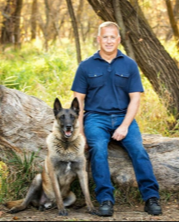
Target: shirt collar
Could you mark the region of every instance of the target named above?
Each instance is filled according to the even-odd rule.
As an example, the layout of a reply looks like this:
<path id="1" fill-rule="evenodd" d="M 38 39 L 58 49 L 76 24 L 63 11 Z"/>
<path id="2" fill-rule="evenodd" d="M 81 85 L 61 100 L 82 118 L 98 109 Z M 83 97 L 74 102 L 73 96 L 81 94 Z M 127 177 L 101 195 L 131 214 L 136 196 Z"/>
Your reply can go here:
<path id="1" fill-rule="evenodd" d="M 102 59 L 103 60 L 100 55 L 99 53 L 99 49 L 94 55 L 94 57 L 93 55 L 94 59 Z M 116 58 L 113 59 L 115 59 L 121 57 L 123 57 L 124 56 L 122 52 L 118 49 Z"/>

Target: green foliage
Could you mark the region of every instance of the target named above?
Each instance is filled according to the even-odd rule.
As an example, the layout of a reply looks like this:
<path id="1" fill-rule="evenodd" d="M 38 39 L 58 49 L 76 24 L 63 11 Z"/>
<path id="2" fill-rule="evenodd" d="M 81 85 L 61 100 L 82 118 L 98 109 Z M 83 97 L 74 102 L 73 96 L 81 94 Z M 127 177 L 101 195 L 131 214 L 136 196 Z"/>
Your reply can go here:
<path id="1" fill-rule="evenodd" d="M 15 200 L 23 198 L 27 191 L 27 190 L 36 174 L 40 172 L 41 168 L 39 164 L 39 159 L 38 154 L 40 150 L 37 153 L 33 152 L 29 154 L 25 153 L 21 156 L 14 152 L 12 152 L 12 157 L 8 160 L 7 164 L 8 168 L 8 176 L 3 178 L 1 185 L 0 196 L 0 203 L 7 199 L 11 198 L 12 200 L 12 196 Z M 38 165 L 37 163 L 38 160 Z"/>
<path id="2" fill-rule="evenodd" d="M 54 98 L 58 96 L 64 102 L 69 100 L 69 97 L 72 97 L 72 93 L 70 89 L 74 75 L 74 71 L 77 65 L 76 62 L 76 58 L 67 47 L 65 51 L 60 48 L 52 49 L 47 52 L 39 52 L 39 50 L 34 48 L 32 49 L 30 45 L 25 45 L 23 49 L 17 52 L 12 50 L 8 51 L 1 56 L 0 73 L 0 84 L 4 85 L 10 88 L 14 88 L 21 91 L 26 93 L 26 94 L 35 96 L 41 99 L 47 103 L 47 104 L 52 105 Z"/>

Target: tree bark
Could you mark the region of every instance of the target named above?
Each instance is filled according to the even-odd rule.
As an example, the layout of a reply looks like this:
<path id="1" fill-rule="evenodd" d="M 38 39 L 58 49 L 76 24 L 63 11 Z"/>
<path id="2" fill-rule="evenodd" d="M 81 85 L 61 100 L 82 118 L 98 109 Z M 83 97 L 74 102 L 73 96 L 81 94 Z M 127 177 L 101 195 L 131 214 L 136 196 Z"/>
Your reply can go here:
<path id="1" fill-rule="evenodd" d="M 174 15 L 176 20 L 179 20 L 179 1 L 177 0 L 175 0 L 174 10 L 172 11 L 174 11 Z"/>
<path id="2" fill-rule="evenodd" d="M 165 0 L 167 8 L 169 20 L 170 20 L 170 24 L 172 28 L 175 39 L 177 43 L 176 45 L 177 45 L 179 51 L 179 31 L 177 25 L 177 23 L 175 19 L 173 10 L 172 5 L 170 0 Z"/>
<path id="3" fill-rule="evenodd" d="M 72 24 L 74 34 L 76 47 L 77 55 L 77 62 L 80 63 L 81 61 L 81 51 L 80 40 L 79 36 L 78 27 L 75 15 L 73 8 L 73 6 L 71 0 L 66 0 L 68 8 L 68 9 L 70 16 Z"/>
<path id="4" fill-rule="evenodd" d="M 13 39 L 14 29 L 13 16 L 14 10 L 16 6 L 16 1 L 12 0 L 7 0 L 5 8 L 3 12 L 2 13 L 3 18 L 1 34 L 1 44 L 5 45 L 6 44 L 13 43 L 14 37 Z"/>
<path id="5" fill-rule="evenodd" d="M 12 150 L 19 155 L 26 153 L 36 152 L 40 151 L 38 155 L 42 158 L 42 164 L 47 154 L 46 138 L 52 130 L 54 119 L 53 110 L 43 101 L 35 97 L 26 95 L 26 94 L 14 89 L 9 89 L 1 85 L 0 86 L 0 160 L 7 161 L 11 159 Z M 179 156 L 178 152 L 179 148 L 179 138 L 168 138 L 157 135 L 142 134 L 143 142 L 145 148 L 149 154 L 153 166 L 154 172 L 160 186 L 160 190 L 179 191 Z M 131 160 L 123 148 L 119 147 L 113 141 L 109 145 L 109 163 L 111 175 L 111 178 L 117 187 L 136 187 L 137 185 L 135 176 Z"/>
<path id="6" fill-rule="evenodd" d="M 133 59 L 135 60 L 135 57 L 132 45 L 131 46 L 131 42 L 130 40 L 127 36 L 126 30 L 123 20 L 120 6 L 120 2 L 118 0 L 114 0 L 112 1 L 115 15 L 116 20 L 120 28 L 121 38 L 122 36 L 122 42 L 125 47 L 126 52 L 128 56 L 129 56 Z"/>
<path id="7" fill-rule="evenodd" d="M 175 62 L 168 53 L 160 42 L 156 37 L 150 30 L 143 19 L 141 19 L 132 6 L 127 0 L 120 1 L 121 10 L 124 23 L 125 26 L 133 48 L 136 60 L 141 70 L 148 79 L 152 85 L 157 94 L 162 98 L 162 102 L 165 104 L 168 109 L 175 117 L 177 120 L 179 117 L 179 70 Z M 111 21 L 117 22 L 114 13 L 114 9 L 112 4 L 112 0 L 88 0 L 92 7 L 99 17 L 106 21 L 110 20 Z"/>
<path id="8" fill-rule="evenodd" d="M 49 20 L 51 20 L 50 17 L 50 8 L 48 0 L 44 0 L 44 1 L 46 8 L 46 23 L 44 27 L 44 31 L 43 34 L 44 32 L 45 44 L 45 50 L 48 51 L 48 28 L 51 21 Z"/>
<path id="9" fill-rule="evenodd" d="M 14 41 L 15 47 L 18 47 L 20 44 L 20 24 L 21 12 L 23 4 L 23 0 L 17 0 L 16 3 L 16 8 L 14 14 Z"/>
<path id="10" fill-rule="evenodd" d="M 36 23 L 37 15 L 37 9 L 38 5 L 37 4 L 37 0 L 33 0 L 32 4 L 31 15 L 31 40 L 36 39 L 36 33 L 37 21 Z"/>
<path id="11" fill-rule="evenodd" d="M 46 103 L 39 99 L 35 97 L 27 95 L 17 90 L 7 88 L 1 85 L 0 86 L 0 159 L 4 160 L 10 156 L 11 150 L 19 153 L 23 153 L 23 151 L 31 152 L 33 151 L 37 152 L 41 148 L 41 155 L 43 158 L 46 154 L 47 150 L 45 139 L 52 129 L 52 124 L 54 120 L 53 110 L 49 107 L 48 107 Z"/>

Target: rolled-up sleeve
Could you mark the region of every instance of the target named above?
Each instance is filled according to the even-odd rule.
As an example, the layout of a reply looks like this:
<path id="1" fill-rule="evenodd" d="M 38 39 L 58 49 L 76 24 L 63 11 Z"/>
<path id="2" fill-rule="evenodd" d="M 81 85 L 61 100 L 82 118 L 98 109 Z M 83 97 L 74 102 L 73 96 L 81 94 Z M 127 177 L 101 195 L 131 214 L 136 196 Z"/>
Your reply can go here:
<path id="1" fill-rule="evenodd" d="M 144 90 L 141 79 L 138 67 L 136 63 L 134 61 L 131 65 L 130 71 L 131 73 L 128 86 L 128 93 L 139 92 L 144 92 Z"/>
<path id="2" fill-rule="evenodd" d="M 71 90 L 77 92 L 84 94 L 88 93 L 87 92 L 88 82 L 87 84 L 86 72 L 84 70 L 83 66 L 83 62 L 82 62 L 77 69 L 74 80 L 73 81 L 72 85 Z"/>

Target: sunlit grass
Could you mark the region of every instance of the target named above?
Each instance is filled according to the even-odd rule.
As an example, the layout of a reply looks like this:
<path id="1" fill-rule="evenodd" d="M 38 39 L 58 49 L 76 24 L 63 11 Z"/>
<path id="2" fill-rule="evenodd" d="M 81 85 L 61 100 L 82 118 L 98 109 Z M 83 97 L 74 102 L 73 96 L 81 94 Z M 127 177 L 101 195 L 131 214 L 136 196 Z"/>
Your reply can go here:
<path id="1" fill-rule="evenodd" d="M 27 43 L 22 46 L 21 50 L 15 51 L 9 47 L 4 53 L 0 54 L 1 63 L 0 64 L 0 84 L 4 85 L 10 88 L 14 88 L 27 94 L 35 96 L 44 101 L 51 107 L 55 98 L 57 97 L 61 100 L 64 107 L 69 107 L 73 94 L 71 90 L 71 87 L 77 66 L 78 66 L 76 56 L 74 42 L 69 43 L 67 40 L 57 43 L 49 47 L 48 53 L 43 48 L 41 42 L 37 40 L 32 43 Z M 142 73 L 142 81 L 146 92 L 142 94 L 140 109 L 137 116 L 137 120 L 139 124 L 142 133 L 160 134 L 164 136 L 171 136 L 170 126 L 173 124 L 174 120 L 173 116 L 168 114 L 167 107 L 162 104 L 158 96 L 154 91 L 151 85 L 145 76 Z M 97 50 L 97 46 L 88 42 L 88 44 L 84 43 L 82 45 L 82 60 L 90 56 Z M 167 45 L 167 50 L 173 50 L 173 55 L 175 55 L 175 59 L 179 58 L 179 55 L 172 43 Z M 179 136 L 179 132 L 175 131 L 175 136 Z"/>
<path id="2" fill-rule="evenodd" d="M 164 136 L 170 136 L 170 131 L 169 126 L 173 124 L 175 120 L 173 116 L 168 114 L 168 111 L 166 106 L 162 104 L 158 96 L 154 91 L 151 85 L 145 76 L 142 75 L 142 81 L 144 88 L 145 92 L 143 93 L 142 94 L 141 99 L 141 103 L 139 111 L 136 118 L 140 127 L 141 132 L 146 133 L 156 134 L 160 134 Z"/>

